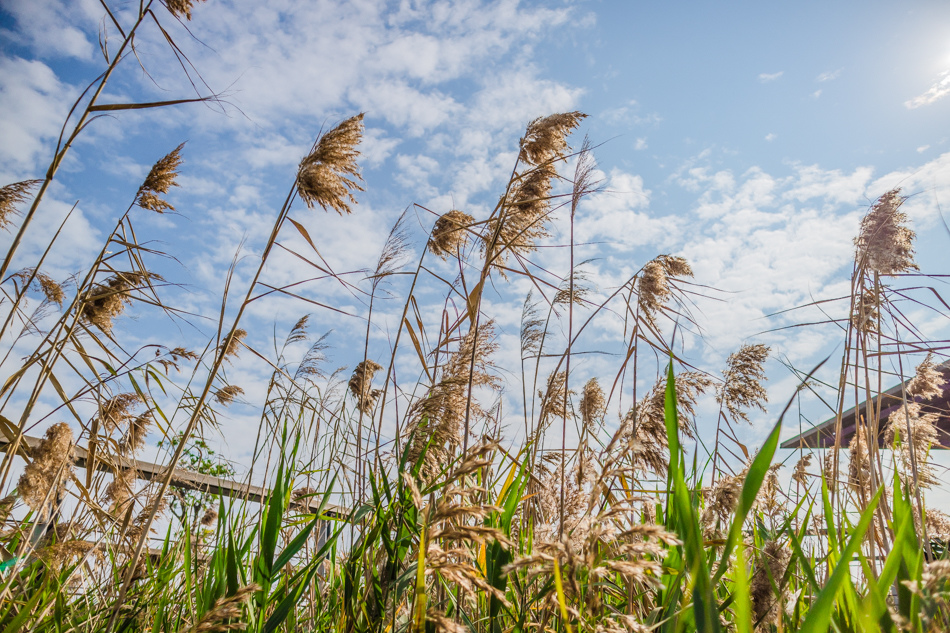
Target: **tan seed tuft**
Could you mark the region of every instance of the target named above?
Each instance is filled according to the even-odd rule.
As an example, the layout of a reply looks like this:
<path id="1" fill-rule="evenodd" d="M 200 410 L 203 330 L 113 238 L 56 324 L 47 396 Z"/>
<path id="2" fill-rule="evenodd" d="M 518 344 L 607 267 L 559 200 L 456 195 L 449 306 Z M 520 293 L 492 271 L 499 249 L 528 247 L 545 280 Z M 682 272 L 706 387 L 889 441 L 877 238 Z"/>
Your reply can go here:
<path id="1" fill-rule="evenodd" d="M 19 215 L 15 205 L 25 202 L 29 197 L 30 191 L 43 181 L 37 180 L 29 180 L 10 184 L 0 188 L 0 228 L 7 228 L 15 215 Z"/>
<path id="2" fill-rule="evenodd" d="M 474 223 L 474 218 L 466 213 L 456 210 L 451 210 L 438 218 L 432 230 L 428 245 L 429 251 L 445 260 L 449 256 L 455 257 L 459 255 L 468 240 L 468 227 Z"/>
<path id="3" fill-rule="evenodd" d="M 362 181 L 356 159 L 359 153 L 355 148 L 361 140 L 363 128 L 363 113 L 344 121 L 322 136 L 316 144 L 310 154 L 301 161 L 297 176 L 297 187 L 299 195 L 310 209 L 317 203 L 326 210 L 332 209 L 343 215 L 351 212 L 349 203 L 357 203 L 352 193 L 354 190 L 363 191 L 358 181 Z"/>

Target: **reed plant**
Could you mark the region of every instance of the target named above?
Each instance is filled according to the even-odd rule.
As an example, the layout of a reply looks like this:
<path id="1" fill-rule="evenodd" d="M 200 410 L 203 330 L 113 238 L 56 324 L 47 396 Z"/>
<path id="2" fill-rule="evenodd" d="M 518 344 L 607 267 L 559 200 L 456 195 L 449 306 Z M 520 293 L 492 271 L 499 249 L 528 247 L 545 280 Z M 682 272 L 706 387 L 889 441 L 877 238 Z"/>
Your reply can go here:
<path id="1" fill-rule="evenodd" d="M 488 217 L 414 207 L 433 228 L 414 243 L 403 215 L 395 224 L 374 268 L 361 279 L 333 271 L 313 238 L 324 213 L 359 214 L 361 113 L 322 132 L 300 162 L 248 281 L 226 276 L 214 333 L 199 348 L 153 343 L 133 349 L 116 326 L 130 305 L 175 319 L 186 318 L 173 301 L 175 286 L 153 270 L 151 263 L 172 257 L 139 238 L 140 217 L 174 209 L 167 197 L 186 167 L 187 147 L 180 145 L 159 158 L 87 268 L 65 285 L 43 273 L 45 258 L 57 248 L 57 231 L 38 260 L 12 273 L 11 264 L 64 157 L 95 113 L 178 106 L 193 99 L 134 104 L 102 104 L 106 83 L 131 50 L 139 29 L 157 27 L 179 53 L 161 22 L 206 9 L 186 0 L 141 2 L 128 25 L 105 6 L 108 20 L 125 38 L 115 55 L 102 48 L 107 67 L 75 104 L 45 178 L 0 187 L 0 224 L 15 235 L 2 263 L 4 372 L 0 396 L 0 428 L 7 446 L 0 468 L 4 529 L 0 537 L 0 624 L 7 631 L 295 631 L 451 633 L 678 631 L 950 631 L 950 519 L 926 504 L 926 490 L 940 483 L 929 454 L 938 441 L 937 416 L 925 403 L 943 393 L 947 378 L 933 349 L 903 312 L 920 290 L 914 251 L 899 189 L 873 202 L 857 235 L 851 290 L 839 319 L 844 347 L 835 391 L 836 444 L 823 455 L 800 449 L 790 483 L 779 477 L 778 444 L 791 402 L 756 452 L 739 440 L 753 410 L 765 411 L 767 346 L 747 343 L 730 356 L 722 373 L 697 369 L 677 355 L 673 334 L 700 325 L 691 308 L 699 287 L 685 258 L 660 253 L 614 289 L 595 290 L 575 257 L 574 225 L 582 198 L 598 190 L 590 143 L 568 144 L 585 117 L 578 112 L 557 113 L 528 122 L 508 180 Z M 233 472 L 200 455 L 245 390 L 227 380 L 228 365 L 250 356 L 268 365 L 269 376 L 250 468 L 234 496 L 188 496 L 179 489 L 182 468 L 220 477 Z M 365 336 L 351 371 L 327 371 L 327 340 L 311 330 L 340 310 L 300 295 L 297 283 L 316 276 L 365 300 Z M 521 315 L 519 368 L 499 368 L 497 314 L 486 297 L 504 280 L 532 288 Z M 253 347 L 245 327 L 248 307 L 274 296 L 294 300 L 305 312 L 271 354 Z M 581 382 L 577 369 L 584 333 L 606 319 L 623 323 L 612 373 Z M 563 270 L 556 274 L 534 259 L 559 214 L 567 223 Z M 398 326 L 384 350 L 373 336 L 380 301 L 400 300 Z M 266 265 L 280 251 L 303 262 L 299 281 L 271 281 Z M 156 439 L 166 447 L 164 469 L 143 485 L 141 450 Z M 900 409 L 884 420 L 874 396 L 910 374 Z M 849 446 L 841 443 L 843 411 L 852 403 L 867 402 Z M 396 359 L 416 362 L 416 379 L 396 381 Z M 824 374 L 801 371 L 800 399 Z M 522 396 L 515 412 L 501 408 L 500 392 Z M 716 427 L 712 450 L 697 441 L 701 429 Z M 298 236 L 311 251 L 293 251 L 287 236 Z M 262 499 L 252 498 L 253 483 L 267 486 Z M 432 287 L 441 288 L 441 307 L 430 300 Z"/>

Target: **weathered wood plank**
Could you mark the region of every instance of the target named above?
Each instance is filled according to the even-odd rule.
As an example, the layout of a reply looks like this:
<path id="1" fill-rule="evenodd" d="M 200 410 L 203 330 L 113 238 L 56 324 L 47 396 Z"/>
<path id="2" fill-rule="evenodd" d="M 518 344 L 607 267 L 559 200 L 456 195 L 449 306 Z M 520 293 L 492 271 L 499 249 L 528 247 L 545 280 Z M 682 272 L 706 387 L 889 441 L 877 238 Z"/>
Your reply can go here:
<path id="1" fill-rule="evenodd" d="M 176 468 L 169 485 L 176 488 L 213 494 L 260 503 L 264 501 L 270 493 L 269 489 L 262 487 Z M 163 465 L 139 460 L 120 458 L 120 462 L 105 461 L 105 456 L 97 452 L 95 463 L 98 471 L 113 473 L 115 469 L 133 468 L 138 478 L 146 481 L 159 480 L 167 475 L 168 469 Z M 346 508 L 328 504 L 324 509 L 324 515 L 345 520 L 351 512 Z M 87 449 L 77 445 L 75 449 L 75 465 L 85 469 L 88 456 Z M 30 436 L 23 436 L 23 442 L 30 448 L 35 448 L 41 442 L 41 438 Z M 11 440 L 0 433 L 0 451 L 7 452 Z M 320 501 L 312 497 L 309 501 L 311 511 L 317 511 Z"/>

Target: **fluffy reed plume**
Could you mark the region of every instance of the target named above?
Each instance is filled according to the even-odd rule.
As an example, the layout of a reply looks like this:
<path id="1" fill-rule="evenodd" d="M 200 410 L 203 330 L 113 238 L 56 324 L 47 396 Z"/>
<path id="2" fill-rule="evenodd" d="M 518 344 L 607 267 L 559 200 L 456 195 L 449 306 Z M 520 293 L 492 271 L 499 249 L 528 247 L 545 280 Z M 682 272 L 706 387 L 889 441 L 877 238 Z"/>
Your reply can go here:
<path id="1" fill-rule="evenodd" d="M 60 422 L 49 427 L 39 445 L 30 451 L 32 460 L 25 468 L 17 484 L 17 493 L 33 511 L 46 516 L 48 502 L 56 503 L 65 490 L 66 483 L 73 470 L 73 461 L 74 444 L 72 430 L 66 422 Z"/>
<path id="2" fill-rule="evenodd" d="M 136 477 L 135 470 L 131 468 L 120 469 L 116 472 L 112 481 L 106 488 L 103 494 L 103 500 L 107 502 L 111 502 L 111 513 L 117 517 L 127 511 L 131 505 L 133 500 Z"/>
<path id="3" fill-rule="evenodd" d="M 148 411 L 137 416 L 131 421 L 125 434 L 118 444 L 120 453 L 128 456 L 132 455 L 145 447 L 145 439 L 148 433 L 148 429 L 154 422 L 152 411 Z"/>
<path id="4" fill-rule="evenodd" d="M 409 412 L 410 422 L 407 432 L 412 436 L 405 451 L 410 463 L 417 463 L 425 450 L 425 463 L 423 471 L 427 474 L 437 472 L 450 461 L 450 457 L 461 443 L 467 407 L 471 397 L 471 415 L 477 419 L 485 416 L 473 394 L 468 393 L 470 375 L 473 390 L 480 387 L 497 388 L 497 379 L 491 374 L 492 364 L 491 356 L 497 347 L 494 342 L 494 323 L 489 321 L 478 326 L 476 340 L 474 328 L 470 330 L 460 342 L 457 351 L 450 355 L 442 369 L 438 382 L 430 388 L 425 396 L 412 404 Z"/>
<path id="5" fill-rule="evenodd" d="M 65 296 L 62 287 L 51 277 L 33 267 L 23 269 L 11 275 L 25 290 L 27 286 L 34 291 L 41 292 L 44 296 L 46 302 L 59 304 L 61 306 Z"/>
<path id="6" fill-rule="evenodd" d="M 428 245 L 429 251 L 445 260 L 449 256 L 454 257 L 458 256 L 468 240 L 468 228 L 475 222 L 473 217 L 461 211 L 452 210 L 438 217 L 432 230 Z"/>
<path id="7" fill-rule="evenodd" d="M 538 165 L 563 157 L 565 152 L 569 149 L 566 138 L 580 123 L 588 115 L 575 111 L 566 113 L 558 113 L 535 119 L 527 126 L 525 135 L 520 141 L 520 147 L 519 160 L 534 165 Z"/>
<path id="8" fill-rule="evenodd" d="M 828 451 L 825 456 L 822 470 L 823 476 L 829 492 L 833 494 L 836 490 L 838 480 L 835 471 L 835 451 Z"/>
<path id="9" fill-rule="evenodd" d="M 885 431 L 885 445 L 889 447 L 894 445 L 896 437 L 900 437 L 901 443 L 899 448 L 898 459 L 902 480 L 906 482 L 913 481 L 913 463 L 916 459 L 916 485 L 922 488 L 929 488 L 940 483 L 934 467 L 929 460 L 931 447 L 937 442 L 938 436 L 937 422 L 939 418 L 938 412 L 922 413 L 920 403 L 909 402 L 904 406 L 899 407 L 889 415 Z M 910 434 L 908 438 L 908 426 Z"/>
<path id="10" fill-rule="evenodd" d="M 927 533 L 930 539 L 937 539 L 950 544 L 950 516 L 936 509 L 926 509 L 926 515 Z M 919 512 L 916 513 L 917 521 L 917 533 L 922 534 L 919 524 Z"/>
<path id="11" fill-rule="evenodd" d="M 213 508 L 209 507 L 202 516 L 200 520 L 200 524 L 205 527 L 209 527 L 215 524 L 219 516 L 217 511 Z"/>
<path id="12" fill-rule="evenodd" d="M 162 279 L 154 273 L 124 272 L 113 275 L 106 279 L 105 283 L 93 285 L 86 296 L 82 309 L 82 316 L 83 320 L 97 327 L 107 334 L 111 333 L 113 325 L 113 320 L 123 312 L 126 305 L 131 303 L 130 291 L 138 288 L 150 279 Z"/>
<path id="13" fill-rule="evenodd" d="M 717 391 L 717 400 L 726 410 L 734 422 L 743 421 L 750 422 L 745 409 L 756 408 L 764 412 L 767 399 L 767 392 L 761 383 L 767 379 L 764 373 L 763 366 L 769 354 L 769 347 L 761 344 L 743 345 L 740 350 L 730 355 L 727 361 L 727 367 L 723 372 L 724 381 Z"/>
<path id="14" fill-rule="evenodd" d="M 585 429 L 592 430 L 595 424 L 603 418 L 606 403 L 604 393 L 596 377 L 590 379 L 584 386 L 579 406 L 582 421 Z"/>
<path id="15" fill-rule="evenodd" d="M 874 289 L 868 288 L 862 294 L 855 298 L 851 319 L 852 324 L 856 331 L 860 333 L 877 333 L 879 330 L 878 324 L 880 315 L 880 309 L 882 302 L 882 298 Z"/>
<path id="16" fill-rule="evenodd" d="M 717 534 L 717 527 L 728 524 L 729 518 L 735 510 L 738 504 L 747 471 L 743 470 L 740 474 L 729 476 L 724 476 L 715 483 L 712 489 L 705 492 L 706 506 L 702 516 L 702 521 L 706 535 L 710 538 Z"/>
<path id="17" fill-rule="evenodd" d="M 28 180 L 10 184 L 0 188 L 0 228 L 6 229 L 12 221 L 12 218 L 19 213 L 15 206 L 29 199 L 29 194 L 32 189 L 43 181 L 37 180 Z"/>
<path id="18" fill-rule="evenodd" d="M 848 448 L 849 458 L 849 485 L 856 490 L 860 490 L 866 487 L 871 475 L 871 465 L 865 428 L 862 424 L 858 424 L 855 435 L 853 436 Z"/>
<path id="19" fill-rule="evenodd" d="M 203 2 L 207 0 L 164 0 L 166 6 L 170 13 L 177 18 L 184 16 L 186 20 L 191 20 L 191 11 L 195 2 Z"/>
<path id="20" fill-rule="evenodd" d="M 552 303 L 556 306 L 564 306 L 572 303 L 576 305 L 583 305 L 587 297 L 591 292 L 591 288 L 586 273 L 576 267 L 572 274 L 573 279 L 568 279 L 563 282 L 555 293 Z"/>
<path id="21" fill-rule="evenodd" d="M 548 377 L 545 391 L 539 391 L 538 395 L 541 399 L 541 404 L 537 434 L 542 434 L 544 429 L 555 419 L 564 419 L 568 414 L 565 405 L 565 393 L 567 378 L 566 372 L 552 372 Z"/>
<path id="22" fill-rule="evenodd" d="M 10 494 L 0 500 L 0 523 L 4 523 L 7 519 L 15 504 L 16 500 L 16 495 Z"/>
<path id="23" fill-rule="evenodd" d="M 549 222 L 552 179 L 558 175 L 552 163 L 546 163 L 520 176 L 511 187 L 501 213 L 495 215 L 489 220 L 486 232 L 483 236 L 486 259 L 499 266 L 505 264 L 512 255 L 522 255 L 535 251 L 537 242 L 549 236 Z"/>
<path id="24" fill-rule="evenodd" d="M 74 526 L 70 523 L 62 523 L 55 526 L 42 537 L 36 546 L 36 557 L 49 567 L 57 572 L 61 571 L 64 567 L 72 562 L 76 557 L 84 555 L 93 547 L 92 543 L 70 537 Z"/>
<path id="25" fill-rule="evenodd" d="M 174 207 L 170 203 L 159 197 L 159 194 L 166 194 L 172 186 L 179 186 L 176 181 L 178 175 L 177 171 L 183 161 L 180 155 L 184 142 L 174 150 L 155 163 L 137 193 L 136 202 L 140 207 L 160 213 L 170 210 L 174 211 Z M 188 15 L 190 20 L 190 11 Z"/>
<path id="26" fill-rule="evenodd" d="M 764 544 L 756 559 L 754 570 L 749 582 L 749 593 L 753 607 L 753 622 L 762 621 L 758 630 L 764 631 L 771 630 L 770 626 L 780 614 L 778 597 L 782 595 L 783 579 L 790 557 L 790 552 L 788 546 L 776 540 L 770 540 Z M 773 587 L 779 589 L 777 593 Z"/>
<path id="27" fill-rule="evenodd" d="M 123 427 L 128 421 L 134 417 L 133 409 L 144 402 L 143 397 L 136 393 L 123 393 L 113 397 L 108 400 L 99 407 L 98 418 L 100 423 L 106 432 L 110 433 L 115 430 Z"/>
<path id="28" fill-rule="evenodd" d="M 522 312 L 520 336 L 521 350 L 521 356 L 523 360 L 539 353 L 544 337 L 545 320 L 541 318 L 537 303 L 532 303 L 532 292 L 529 291 L 524 303 Z"/>
<path id="29" fill-rule="evenodd" d="M 805 453 L 797 462 L 791 479 L 803 487 L 807 487 L 808 482 L 807 479 L 807 469 L 810 465 L 813 457 L 812 453 Z"/>
<path id="30" fill-rule="evenodd" d="M 629 449 L 628 454 L 634 468 L 664 475 L 668 466 L 668 444 L 665 420 L 665 402 L 666 378 L 661 378 L 644 398 L 627 412 L 617 434 L 625 437 Z M 705 392 L 712 382 L 707 376 L 694 372 L 684 372 L 676 376 L 675 385 L 679 413 L 680 431 L 689 438 L 694 437 L 691 422 L 694 415 L 698 395 Z M 607 453 L 615 443 L 613 439 Z"/>
<path id="31" fill-rule="evenodd" d="M 376 389 L 372 389 L 372 381 L 376 372 L 382 369 L 381 365 L 371 360 L 367 360 L 359 363 L 353 373 L 348 384 L 349 389 L 352 394 L 357 400 L 357 408 L 364 414 L 371 414 L 378 398 L 382 394 L 381 390 Z"/>
<path id="32" fill-rule="evenodd" d="M 426 621 L 427 627 L 430 623 L 436 633 L 470 633 L 470 629 L 466 626 L 448 617 L 441 611 L 435 608 L 428 608 L 426 612 Z"/>
<path id="33" fill-rule="evenodd" d="M 244 394 L 244 391 L 241 387 L 233 385 L 228 385 L 220 389 L 216 390 L 213 396 L 217 402 L 225 406 L 230 405 L 235 399 L 237 397 Z"/>
<path id="34" fill-rule="evenodd" d="M 223 356 L 226 358 L 237 357 L 239 354 L 243 340 L 246 338 L 247 334 L 246 330 L 240 328 L 233 331 L 228 337 L 226 341 L 223 345 Z"/>
<path id="35" fill-rule="evenodd" d="M 231 620 L 242 616 L 244 603 L 255 593 L 260 589 L 259 585 L 252 583 L 238 589 L 234 594 L 218 599 L 197 623 L 189 629 L 189 633 L 217 633 L 235 630 L 244 630 L 248 624 L 244 622 L 231 622 Z"/>
<path id="36" fill-rule="evenodd" d="M 908 216 L 899 209 L 906 199 L 900 196 L 900 187 L 883 194 L 873 205 L 862 221 L 859 235 L 855 240 L 857 251 L 857 261 L 881 275 L 891 275 L 918 269 L 914 259 L 913 243 L 917 235 L 907 226 Z"/>
<path id="37" fill-rule="evenodd" d="M 671 296 L 670 278 L 678 278 L 693 277 L 693 272 L 687 261 L 682 257 L 663 254 L 658 256 L 643 266 L 638 283 L 638 296 L 640 309 L 645 318 L 651 323 L 655 323 L 656 317 L 663 309 Z"/>
<path id="38" fill-rule="evenodd" d="M 299 165 L 296 182 L 299 195 L 310 209 L 317 203 L 326 210 L 332 209 L 341 214 L 349 214 L 351 210 L 349 204 L 356 203 L 352 190 L 364 191 L 358 181 L 362 181 L 356 159 L 360 154 L 355 148 L 361 140 L 363 125 L 363 113 L 345 120 L 321 137 L 309 155 L 304 158 Z"/>
<path id="39" fill-rule="evenodd" d="M 925 401 L 933 399 L 943 393 L 943 387 L 946 383 L 947 379 L 935 365 L 933 361 L 933 354 L 929 352 L 926 358 L 917 366 L 914 378 L 907 385 L 907 394 L 912 397 L 919 398 Z"/>

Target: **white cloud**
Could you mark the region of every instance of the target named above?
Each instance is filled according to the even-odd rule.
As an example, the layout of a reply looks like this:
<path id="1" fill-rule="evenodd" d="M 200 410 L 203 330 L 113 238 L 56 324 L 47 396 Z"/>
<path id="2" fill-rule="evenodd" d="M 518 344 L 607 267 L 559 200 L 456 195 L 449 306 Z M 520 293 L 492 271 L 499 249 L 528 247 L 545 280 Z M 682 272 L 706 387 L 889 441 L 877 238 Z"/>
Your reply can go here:
<path id="1" fill-rule="evenodd" d="M 765 140 L 769 142 L 770 142 L 776 139 L 777 135 L 773 133 L 770 133 L 765 136 Z"/>
<path id="2" fill-rule="evenodd" d="M 930 147 L 929 143 L 928 145 L 923 145 L 916 148 L 917 153 L 922 153 L 926 151 L 926 150 L 930 148 Z"/>
<path id="3" fill-rule="evenodd" d="M 820 97 L 823 91 L 820 89 L 812 93 L 812 98 L 817 99 Z"/>
<path id="4" fill-rule="evenodd" d="M 75 95 L 75 90 L 59 80 L 51 69 L 41 61 L 30 61 L 19 58 L 0 57 L 0 75 L 4 79 L 0 84 L 0 111 L 4 112 L 0 120 L 0 169 L 21 173 L 34 171 L 40 159 L 46 159 L 50 153 L 49 142 L 58 135 L 63 120 Z"/>
<path id="5" fill-rule="evenodd" d="M 829 71 L 823 72 L 816 77 L 816 81 L 821 82 L 825 82 L 834 80 L 838 78 L 844 70 L 840 68 L 833 71 Z"/>
<path id="6" fill-rule="evenodd" d="M 905 101 L 904 105 L 909 109 L 915 109 L 925 105 L 929 105 L 941 99 L 950 93 L 950 70 L 943 72 L 935 83 L 925 92 L 912 99 Z"/>
<path id="7" fill-rule="evenodd" d="M 784 71 L 779 71 L 774 73 L 762 73 L 758 75 L 759 81 L 763 83 L 775 81 L 784 75 Z"/>
<path id="8" fill-rule="evenodd" d="M 636 150 L 644 150 L 648 148 L 647 139 L 640 137 L 642 138 L 637 138 L 633 148 Z"/>
<path id="9" fill-rule="evenodd" d="M 3 29 L 1 33 L 17 42 L 28 46 L 38 54 L 79 58 L 83 60 L 90 60 L 98 51 L 87 35 L 90 30 L 94 32 L 100 19 L 101 5 L 94 0 L 45 0 L 41 2 L 30 0 L 8 0 L 3 3 L 3 9 L 15 18 L 17 25 L 17 29 Z"/>

